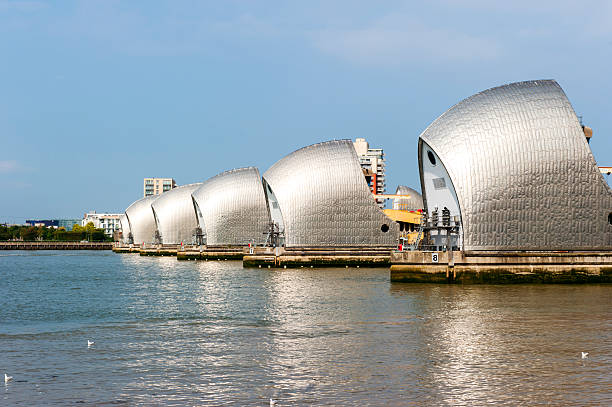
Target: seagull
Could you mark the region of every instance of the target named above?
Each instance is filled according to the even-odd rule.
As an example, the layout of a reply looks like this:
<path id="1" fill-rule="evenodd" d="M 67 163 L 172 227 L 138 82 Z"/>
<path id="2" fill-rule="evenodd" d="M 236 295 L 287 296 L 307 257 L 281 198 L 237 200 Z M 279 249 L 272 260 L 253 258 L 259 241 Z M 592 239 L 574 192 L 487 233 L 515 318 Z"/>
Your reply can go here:
<path id="1" fill-rule="evenodd" d="M 5 372 L 4 378 L 5 384 L 8 383 L 8 382 L 13 380 L 13 377 L 12 376 L 8 376 Z"/>
<path id="2" fill-rule="evenodd" d="M 94 345 L 96 343 L 93 341 L 88 340 L 87 343 L 88 347 L 90 347 Z"/>
<path id="3" fill-rule="evenodd" d="M 276 401 L 271 398 L 270 399 L 270 407 L 274 407 L 276 405 Z"/>
<path id="4" fill-rule="evenodd" d="M 582 359 L 586 359 L 588 357 L 589 353 L 587 352 L 581 352 L 581 357 Z"/>

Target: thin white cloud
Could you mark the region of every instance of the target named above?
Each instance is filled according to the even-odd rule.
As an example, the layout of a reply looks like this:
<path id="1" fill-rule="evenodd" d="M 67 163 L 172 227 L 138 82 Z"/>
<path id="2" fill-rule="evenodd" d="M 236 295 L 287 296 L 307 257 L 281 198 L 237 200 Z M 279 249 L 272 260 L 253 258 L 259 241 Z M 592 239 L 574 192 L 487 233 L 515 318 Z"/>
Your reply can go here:
<path id="1" fill-rule="evenodd" d="M 367 65 L 400 65 L 408 62 L 429 63 L 465 63 L 496 59 L 502 52 L 501 45 L 491 37 L 480 37 L 451 29 L 430 27 L 419 22 L 403 18 L 402 24 L 397 24 L 398 18 L 381 20 L 367 27 L 354 29 L 332 30 L 322 30 L 312 34 L 313 46 L 324 52 L 355 62 Z"/>
<path id="2" fill-rule="evenodd" d="M 40 10 L 46 8 L 46 4 L 40 1 L 33 1 L 7 0 L 0 0 L 0 12 L 16 11 L 21 12 L 32 12 Z"/>
<path id="3" fill-rule="evenodd" d="M 17 171 L 19 167 L 17 161 L 11 160 L 3 160 L 5 161 L 0 161 L 0 173 L 8 173 Z"/>
<path id="4" fill-rule="evenodd" d="M 145 56 L 171 56 L 205 54 L 212 48 L 248 41 L 269 38 L 280 34 L 274 24 L 248 13 L 217 17 L 207 14 L 206 8 L 195 7 L 192 13 L 188 13 L 189 7 L 172 7 L 173 12 L 161 15 L 144 13 L 141 8 L 135 5 L 109 1 L 78 2 L 76 8 L 50 24 L 49 29 L 51 34 L 57 36 L 74 36 L 76 32 L 81 37 L 114 51 L 130 55 Z"/>

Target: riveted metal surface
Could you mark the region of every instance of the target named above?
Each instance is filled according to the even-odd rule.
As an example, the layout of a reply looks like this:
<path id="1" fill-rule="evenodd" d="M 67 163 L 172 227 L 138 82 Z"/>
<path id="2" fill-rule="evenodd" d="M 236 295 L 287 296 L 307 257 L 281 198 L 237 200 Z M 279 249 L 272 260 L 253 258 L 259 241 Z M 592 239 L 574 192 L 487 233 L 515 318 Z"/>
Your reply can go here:
<path id="1" fill-rule="evenodd" d="M 420 136 L 438 155 L 452 180 L 457 196 L 463 224 L 464 250 L 533 250 L 612 249 L 612 228 L 606 220 L 612 209 L 612 192 L 599 171 L 576 114 L 561 87 L 553 79 L 515 83 L 487 90 L 465 99 L 440 116 Z M 433 185 L 423 185 L 424 200 L 429 209 L 437 204 L 429 201 L 427 193 Z M 419 163 L 422 178 L 423 170 L 421 159 L 425 143 L 419 143 Z"/>
<path id="2" fill-rule="evenodd" d="M 135 244 L 149 243 L 153 243 L 156 227 L 155 221 L 151 205 L 159 196 L 150 196 L 141 199 L 133 203 L 126 209 L 125 213 L 128 219 Z"/>
<path id="3" fill-rule="evenodd" d="M 226 171 L 207 180 L 200 187 L 193 191 L 192 195 L 198 206 L 202 216 L 202 228 L 205 232 L 207 245 L 245 245 L 252 241 L 258 244 L 265 242 L 266 236 L 265 234 L 269 226 L 270 218 L 260 174 L 257 168 L 250 167 Z"/>
<path id="4" fill-rule="evenodd" d="M 402 210 L 414 211 L 424 208 L 423 204 L 423 200 L 421 194 L 415 190 L 411 188 L 406 186 L 402 185 L 398 186 L 395 195 L 409 195 L 409 198 L 393 198 L 393 209 Z"/>
<path id="5" fill-rule="evenodd" d="M 275 163 L 264 175 L 264 179 L 271 187 L 277 199 L 283 216 L 286 247 L 326 246 L 330 247 L 353 246 L 392 246 L 396 244 L 399 231 L 397 224 L 383 214 L 375 202 L 366 182 L 351 140 L 339 140 L 316 144 L 297 150 Z M 389 228 L 386 233 L 381 230 L 383 224 Z"/>
<path id="6" fill-rule="evenodd" d="M 122 242 L 126 243 L 130 240 L 128 239 L 130 232 L 131 234 L 129 223 L 127 217 L 125 213 L 120 216 L 120 220 L 122 235 Z"/>
<path id="7" fill-rule="evenodd" d="M 191 195 L 203 183 L 197 183 L 180 186 L 163 193 L 151 205 L 154 212 L 157 224 L 157 229 L 161 237 L 162 244 L 179 244 L 182 242 L 186 244 L 190 244 L 194 242 L 194 237 L 195 231 L 198 226 L 198 222 Z"/>

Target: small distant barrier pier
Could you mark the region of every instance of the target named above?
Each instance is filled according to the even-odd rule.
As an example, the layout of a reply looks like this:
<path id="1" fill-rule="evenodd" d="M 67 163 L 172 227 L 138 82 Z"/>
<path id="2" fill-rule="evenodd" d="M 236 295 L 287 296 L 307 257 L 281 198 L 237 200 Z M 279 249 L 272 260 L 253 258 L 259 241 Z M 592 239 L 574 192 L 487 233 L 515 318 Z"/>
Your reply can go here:
<path id="1" fill-rule="evenodd" d="M 248 248 L 240 247 L 221 246 L 175 245 L 157 245 L 153 244 L 145 245 L 126 245 L 116 244 L 112 250 L 117 253 L 128 253 L 139 254 L 142 256 L 175 256 L 179 260 L 242 260 L 245 253 L 248 253 Z"/>
<path id="2" fill-rule="evenodd" d="M 485 283 L 496 284 L 519 283 L 612 283 L 612 252 L 551 251 L 541 252 L 505 252 L 475 251 L 471 252 L 455 251 L 438 252 L 434 251 L 413 251 L 395 252 L 391 254 L 391 263 L 390 278 L 392 282 L 429 283 L 457 283 L 472 284 Z"/>
<path id="3" fill-rule="evenodd" d="M 113 246 L 113 251 L 117 253 L 132 253 L 144 256 L 176 256 L 178 260 L 241 260 L 244 267 L 259 268 L 292 268 L 315 267 L 390 267 L 391 248 L 384 247 L 365 248 L 361 247 L 329 248 L 303 248 L 230 246 L 164 245 L 117 245 Z"/>

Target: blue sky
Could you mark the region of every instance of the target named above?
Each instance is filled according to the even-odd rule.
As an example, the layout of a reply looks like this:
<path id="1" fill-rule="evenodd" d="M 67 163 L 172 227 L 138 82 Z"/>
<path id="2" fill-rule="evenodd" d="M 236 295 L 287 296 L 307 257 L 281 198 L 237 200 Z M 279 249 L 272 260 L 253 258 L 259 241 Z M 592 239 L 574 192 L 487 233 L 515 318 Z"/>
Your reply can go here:
<path id="1" fill-rule="evenodd" d="M 22 222 L 26 217 L 43 218 L 81 217 L 86 210 L 121 211 L 142 195 L 142 178 L 150 176 L 174 177 L 179 184 L 198 182 L 229 168 L 256 165 L 262 173 L 277 160 L 299 147 L 330 139 L 363 137 L 386 152 L 389 191 L 402 183 L 419 189 L 416 156 L 417 138 L 427 125 L 452 105 L 481 90 L 513 81 L 554 78 L 562 85 L 579 116 L 595 130 L 591 146 L 599 165 L 612 165 L 612 3 L 605 1 L 529 1 L 495 2 L 481 0 L 412 2 L 332 1 L 12 1 L 0 0 L 0 222 Z"/>

